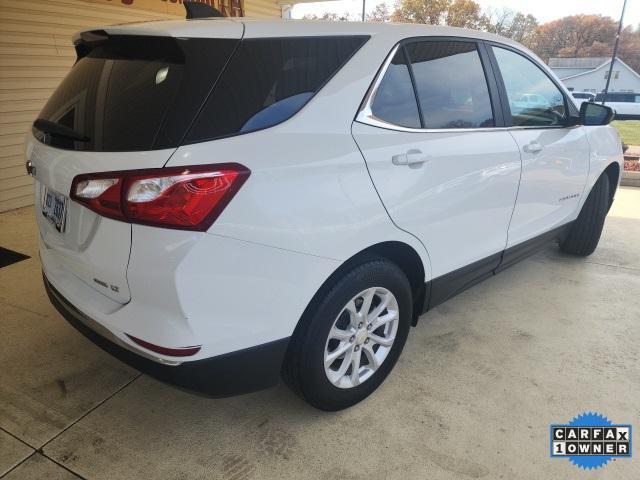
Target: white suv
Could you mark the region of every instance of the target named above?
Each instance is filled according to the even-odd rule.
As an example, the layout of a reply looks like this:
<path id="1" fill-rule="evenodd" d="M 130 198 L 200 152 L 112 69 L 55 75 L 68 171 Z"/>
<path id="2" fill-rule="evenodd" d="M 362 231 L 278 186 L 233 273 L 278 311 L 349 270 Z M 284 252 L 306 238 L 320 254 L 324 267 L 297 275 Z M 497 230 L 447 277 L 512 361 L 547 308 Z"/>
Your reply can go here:
<path id="1" fill-rule="evenodd" d="M 473 284 L 500 271 L 550 241 L 560 240 L 564 252 L 588 256 L 595 248 L 620 178 L 622 153 L 617 131 L 609 127 L 611 109 L 587 103 L 579 113 L 565 88 L 533 54 L 511 41 L 481 32 L 420 25 L 254 21 L 243 19 L 203 19 L 105 27 L 76 36 L 78 61 L 45 106 L 26 142 L 27 168 L 36 178 L 35 196 L 44 282 L 54 305 L 80 331 L 124 361 L 164 381 L 215 396 L 243 393 L 275 385 L 280 376 L 313 406 L 330 411 L 345 408 L 369 396 L 391 371 L 418 316 Z M 520 102 L 527 94 L 539 102 Z"/>

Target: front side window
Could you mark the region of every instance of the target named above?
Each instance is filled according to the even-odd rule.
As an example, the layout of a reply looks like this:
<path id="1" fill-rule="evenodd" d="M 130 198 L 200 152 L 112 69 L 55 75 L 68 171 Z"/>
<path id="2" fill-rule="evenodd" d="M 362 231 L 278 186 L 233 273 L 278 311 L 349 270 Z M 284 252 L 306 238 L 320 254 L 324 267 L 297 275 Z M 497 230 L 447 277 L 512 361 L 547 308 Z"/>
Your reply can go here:
<path id="1" fill-rule="evenodd" d="M 494 120 L 488 87 L 480 57 L 475 42 L 451 41 L 425 41 L 411 43 L 406 46 L 414 76 L 418 98 L 424 119 L 424 128 L 432 129 L 453 128 L 471 128 L 494 127 Z"/>
<path id="2" fill-rule="evenodd" d="M 564 97 L 561 91 L 541 69 L 530 60 L 521 55 L 506 49 L 498 47 L 492 47 L 501 73 L 507 94 L 512 120 L 514 126 L 548 126 L 561 125 L 566 115 L 566 110 Z"/>
<path id="3" fill-rule="evenodd" d="M 408 67 L 406 63 L 403 49 L 399 48 L 391 61 L 377 90 L 371 108 L 372 113 L 376 118 L 395 125 L 412 128 L 422 128 L 416 99 Z"/>

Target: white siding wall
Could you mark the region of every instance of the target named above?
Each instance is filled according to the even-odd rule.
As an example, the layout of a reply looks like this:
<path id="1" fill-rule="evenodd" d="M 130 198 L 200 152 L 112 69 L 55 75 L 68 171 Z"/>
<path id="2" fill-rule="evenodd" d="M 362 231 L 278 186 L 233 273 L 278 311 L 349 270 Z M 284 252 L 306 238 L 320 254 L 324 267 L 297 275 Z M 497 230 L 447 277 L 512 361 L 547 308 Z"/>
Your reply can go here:
<path id="1" fill-rule="evenodd" d="M 246 17 L 263 18 L 281 18 L 281 7 L 273 0 L 243 0 L 244 8 Z"/>
<path id="2" fill-rule="evenodd" d="M 72 66 L 75 59 L 75 53 L 70 39 L 73 32 L 93 26 L 168 18 L 183 18 L 183 6 L 169 2 L 142 0 L 130 6 L 121 5 L 119 1 L 107 2 L 103 0 L 0 0 L 0 212 L 32 204 L 32 179 L 25 174 L 22 146 L 24 135 L 54 89 Z M 280 18 L 280 8 L 273 0 L 244 0 L 246 16 Z M 145 7 L 153 10 L 144 10 L 133 6 Z M 177 17 L 166 12 L 180 14 Z"/>
<path id="3" fill-rule="evenodd" d="M 70 39 L 72 34 L 81 29 L 98 25 L 167 18 L 173 18 L 164 14 L 114 5 L 90 3 L 79 0 L 0 0 L 0 212 L 32 204 L 32 179 L 25 174 L 22 144 L 25 133 L 47 99 L 75 61 L 75 53 Z"/>
<path id="4" fill-rule="evenodd" d="M 557 76 L 562 79 L 563 78 L 577 74 L 582 73 L 589 71 L 589 69 L 579 68 L 552 68 L 552 69 Z"/>
<path id="5" fill-rule="evenodd" d="M 606 83 L 605 74 L 608 70 L 608 65 L 592 72 L 572 78 L 563 80 L 564 84 L 569 88 L 574 88 L 575 91 L 582 91 L 590 89 L 594 89 L 598 92 L 604 90 Z M 609 91 L 616 92 L 624 90 L 626 91 L 630 90 L 636 92 L 640 92 L 640 77 L 634 74 L 626 67 L 616 62 L 613 71 L 619 71 L 619 78 L 616 79 L 614 74 L 610 84 Z"/>

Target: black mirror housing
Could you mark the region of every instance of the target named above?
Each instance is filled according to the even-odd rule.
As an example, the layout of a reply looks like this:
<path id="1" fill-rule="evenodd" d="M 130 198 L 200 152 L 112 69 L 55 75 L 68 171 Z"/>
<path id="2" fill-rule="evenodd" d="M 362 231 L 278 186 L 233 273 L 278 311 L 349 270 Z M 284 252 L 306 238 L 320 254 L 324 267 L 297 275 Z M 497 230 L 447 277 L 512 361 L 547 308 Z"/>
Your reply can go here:
<path id="1" fill-rule="evenodd" d="M 586 126 L 607 125 L 612 121 L 615 116 L 615 111 L 610 107 L 596 103 L 590 102 L 585 102 L 581 104 L 580 111 L 580 123 Z"/>

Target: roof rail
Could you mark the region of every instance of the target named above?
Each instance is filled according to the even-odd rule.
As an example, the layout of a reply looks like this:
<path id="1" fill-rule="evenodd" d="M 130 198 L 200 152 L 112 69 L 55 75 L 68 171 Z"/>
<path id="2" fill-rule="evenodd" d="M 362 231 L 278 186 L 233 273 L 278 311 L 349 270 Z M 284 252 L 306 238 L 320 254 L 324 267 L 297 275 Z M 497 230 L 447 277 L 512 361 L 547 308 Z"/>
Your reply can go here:
<path id="1" fill-rule="evenodd" d="M 205 18 L 220 17 L 225 17 L 221 12 L 210 5 L 209 4 L 191 0 L 185 0 L 183 2 L 186 12 L 186 18 L 189 19 Z"/>

